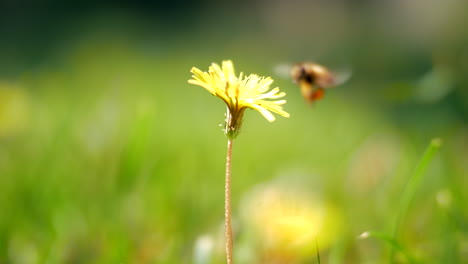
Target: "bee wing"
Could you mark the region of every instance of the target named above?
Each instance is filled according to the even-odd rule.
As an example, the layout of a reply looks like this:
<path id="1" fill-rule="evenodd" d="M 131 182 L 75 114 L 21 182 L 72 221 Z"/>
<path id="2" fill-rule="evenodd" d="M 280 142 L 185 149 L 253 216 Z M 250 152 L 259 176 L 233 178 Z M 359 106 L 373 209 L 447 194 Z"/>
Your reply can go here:
<path id="1" fill-rule="evenodd" d="M 291 73 L 290 74 L 293 65 L 288 63 L 280 63 L 276 65 L 275 65 L 273 70 L 275 74 L 279 76 L 284 79 L 290 79 Z"/>
<path id="2" fill-rule="evenodd" d="M 338 70 L 340 71 L 335 71 L 333 72 L 334 78 L 334 85 L 336 86 L 341 85 L 347 82 L 351 79 L 352 75 L 352 71 L 350 67 L 343 69 Z"/>

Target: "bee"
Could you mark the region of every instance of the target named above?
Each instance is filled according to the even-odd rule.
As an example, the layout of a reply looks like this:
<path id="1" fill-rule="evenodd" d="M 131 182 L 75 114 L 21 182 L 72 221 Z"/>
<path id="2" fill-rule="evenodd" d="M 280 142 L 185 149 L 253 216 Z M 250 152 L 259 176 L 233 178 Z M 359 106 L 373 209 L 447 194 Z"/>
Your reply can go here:
<path id="1" fill-rule="evenodd" d="M 325 94 L 325 90 L 342 84 L 349 80 L 353 74 L 349 67 L 341 67 L 339 71 L 332 70 L 318 63 L 310 61 L 308 61 L 292 64 L 283 63 L 277 64 L 274 68 L 275 73 L 284 78 L 291 78 L 293 82 L 300 87 L 301 93 L 308 104 L 311 104 L 323 98 Z"/>
<path id="2" fill-rule="evenodd" d="M 339 84 L 340 82 L 337 75 L 324 66 L 313 62 L 300 62 L 293 65 L 290 71 L 290 74 L 293 81 L 296 84 L 300 87 L 302 95 L 306 101 L 306 102 L 310 104 L 323 98 L 325 94 L 325 89 L 331 88 Z"/>

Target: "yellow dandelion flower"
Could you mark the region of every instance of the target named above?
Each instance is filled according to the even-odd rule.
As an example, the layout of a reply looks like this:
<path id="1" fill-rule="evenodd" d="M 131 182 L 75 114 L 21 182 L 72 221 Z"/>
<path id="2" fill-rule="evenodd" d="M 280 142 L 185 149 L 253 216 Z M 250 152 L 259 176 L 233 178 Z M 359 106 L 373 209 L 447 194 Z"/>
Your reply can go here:
<path id="1" fill-rule="evenodd" d="M 273 81 L 270 77 L 261 77 L 255 74 L 244 76 L 242 72 L 236 77 L 232 61 L 228 60 L 222 62 L 222 67 L 215 63 L 210 66 L 208 72 L 204 72 L 197 68 L 193 67 L 191 71 L 193 75 L 189 83 L 203 87 L 212 94 L 223 100 L 227 106 L 226 126 L 224 132 L 230 138 L 235 138 L 239 131 L 245 109 L 250 108 L 259 111 L 268 121 L 272 122 L 276 119 L 272 112 L 288 118 L 289 114 L 282 109 L 282 105 L 286 103 L 286 100 L 275 100 L 285 96 L 285 92 L 280 92 L 279 88 L 269 89 Z"/>
<path id="2" fill-rule="evenodd" d="M 256 187 L 246 198 L 242 206 L 242 218 L 252 234 L 257 237 L 260 246 L 267 255 L 271 254 L 270 258 L 290 259 L 311 258 L 315 253 L 317 242 L 320 250 L 325 250 L 335 242 L 341 230 L 341 215 L 339 210 L 330 203 L 320 200 L 315 195 L 300 187 L 292 185 L 288 186 L 283 183 L 270 183 Z"/>

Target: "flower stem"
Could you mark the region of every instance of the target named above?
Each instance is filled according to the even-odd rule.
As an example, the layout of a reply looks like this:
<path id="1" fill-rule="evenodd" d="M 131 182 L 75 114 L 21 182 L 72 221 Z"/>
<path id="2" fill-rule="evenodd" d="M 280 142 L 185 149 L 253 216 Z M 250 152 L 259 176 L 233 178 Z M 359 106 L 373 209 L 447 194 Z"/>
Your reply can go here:
<path id="1" fill-rule="evenodd" d="M 227 264 L 233 264 L 233 258 L 232 254 L 233 250 L 233 240 L 232 236 L 231 217 L 231 165 L 232 149 L 233 139 L 228 139 L 227 151 L 226 164 L 225 190 L 225 234 L 226 252 Z"/>

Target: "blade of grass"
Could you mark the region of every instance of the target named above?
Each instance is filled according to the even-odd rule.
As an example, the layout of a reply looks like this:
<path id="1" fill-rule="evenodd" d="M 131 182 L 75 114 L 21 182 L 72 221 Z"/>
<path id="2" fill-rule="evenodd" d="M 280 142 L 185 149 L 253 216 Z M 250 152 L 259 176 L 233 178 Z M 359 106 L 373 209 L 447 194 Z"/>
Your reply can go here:
<path id="1" fill-rule="evenodd" d="M 394 223 L 391 240 L 397 242 L 401 224 L 410 206 L 412 200 L 415 195 L 416 191 L 420 184 L 427 168 L 436 152 L 438 151 L 442 144 L 441 139 L 437 138 L 432 139 L 429 145 L 423 155 L 420 161 L 416 167 L 407 184 L 402 195 L 399 206 L 397 209 L 396 219 Z M 391 247 L 389 263 L 393 263 L 394 261 L 395 247 Z"/>
<path id="2" fill-rule="evenodd" d="M 368 231 L 363 233 L 358 237 L 361 239 L 374 238 L 386 243 L 391 246 L 391 248 L 397 251 L 402 253 L 409 263 L 417 263 L 417 262 L 411 255 L 408 250 L 395 239 L 394 239 L 390 236 L 384 233 L 378 232 Z"/>
<path id="3" fill-rule="evenodd" d="M 316 245 L 317 259 L 317 263 L 320 264 L 321 263 L 320 258 L 320 254 L 318 245 L 318 241 L 316 239 Z"/>

